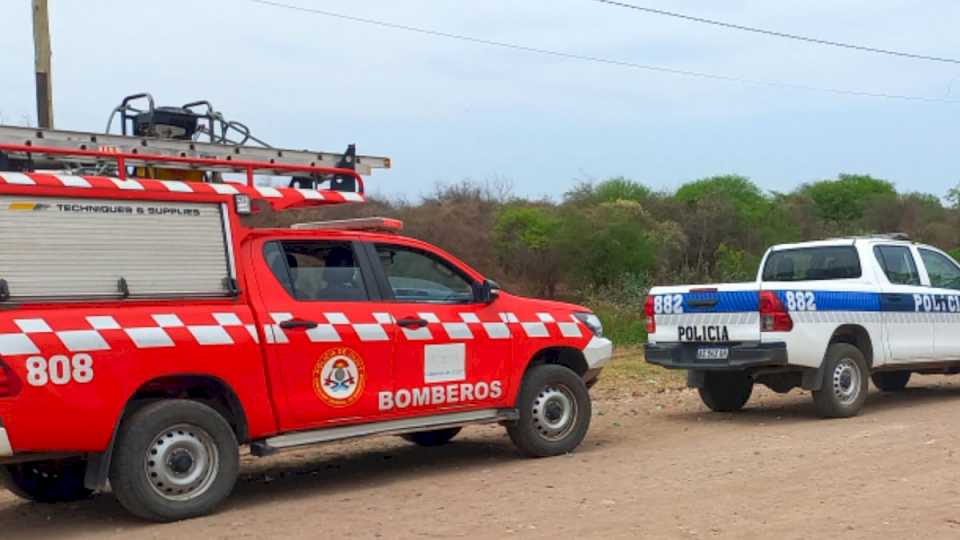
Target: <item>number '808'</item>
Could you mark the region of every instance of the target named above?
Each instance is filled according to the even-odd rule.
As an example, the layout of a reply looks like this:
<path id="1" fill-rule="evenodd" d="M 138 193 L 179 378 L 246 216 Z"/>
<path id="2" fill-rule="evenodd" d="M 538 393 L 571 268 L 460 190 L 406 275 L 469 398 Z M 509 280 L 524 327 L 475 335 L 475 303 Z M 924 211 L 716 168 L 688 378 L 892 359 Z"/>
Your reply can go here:
<path id="1" fill-rule="evenodd" d="M 70 357 L 63 355 L 53 355 L 49 359 L 39 356 L 29 357 L 26 361 L 27 381 L 31 386 L 40 387 L 48 384 L 59 385 L 65 385 L 72 382 L 80 384 L 90 383 L 94 379 L 93 358 L 88 354 L 77 354 Z"/>
<path id="2" fill-rule="evenodd" d="M 654 296 L 654 310 L 655 314 L 678 314 L 683 313 L 683 297 L 679 294 L 674 295 Z"/>

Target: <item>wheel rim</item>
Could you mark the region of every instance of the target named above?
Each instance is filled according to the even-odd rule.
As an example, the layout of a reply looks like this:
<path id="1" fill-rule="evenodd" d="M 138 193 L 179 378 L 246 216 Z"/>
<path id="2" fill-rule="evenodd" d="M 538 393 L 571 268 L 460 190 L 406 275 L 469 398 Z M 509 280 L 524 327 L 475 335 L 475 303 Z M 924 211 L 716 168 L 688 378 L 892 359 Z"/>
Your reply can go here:
<path id="1" fill-rule="evenodd" d="M 551 441 L 560 440 L 567 436 L 576 423 L 578 415 L 578 406 L 572 390 L 563 385 L 551 385 L 543 388 L 534 401 L 532 412 L 534 426 L 542 438 Z"/>
<path id="2" fill-rule="evenodd" d="M 832 383 L 833 391 L 835 396 L 840 403 L 846 405 L 855 401 L 859 396 L 861 389 L 861 383 L 862 375 L 858 366 L 852 359 L 844 358 L 838 362 L 833 372 Z"/>
<path id="3" fill-rule="evenodd" d="M 147 450 L 144 462 L 145 474 L 150 485 L 157 494 L 170 501 L 182 502 L 194 499 L 204 494 L 215 481 L 219 467 L 219 452 L 212 436 L 206 431 L 199 427 L 187 424 L 179 424 L 164 430 L 156 436 Z"/>

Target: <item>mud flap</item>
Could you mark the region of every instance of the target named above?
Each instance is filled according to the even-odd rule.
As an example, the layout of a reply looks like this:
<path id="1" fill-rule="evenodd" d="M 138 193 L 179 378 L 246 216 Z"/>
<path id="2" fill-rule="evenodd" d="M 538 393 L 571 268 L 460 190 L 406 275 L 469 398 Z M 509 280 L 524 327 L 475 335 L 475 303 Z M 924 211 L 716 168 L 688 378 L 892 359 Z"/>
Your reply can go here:
<path id="1" fill-rule="evenodd" d="M 821 389 L 823 385 L 823 371 L 821 366 L 817 368 L 809 368 L 803 370 L 802 375 L 801 387 L 805 390 L 812 391 L 817 391 Z"/>
<path id="2" fill-rule="evenodd" d="M 687 370 L 687 388 L 703 388 L 704 384 L 705 376 L 705 372 L 700 370 Z"/>
<path id="3" fill-rule="evenodd" d="M 92 454 L 88 454 L 84 482 L 84 487 L 93 491 L 102 491 L 106 489 L 108 482 L 109 472 L 112 455 L 113 445 L 112 442 L 107 452 Z"/>
<path id="4" fill-rule="evenodd" d="M 104 452 L 98 453 L 92 453 L 87 455 L 87 465 L 85 473 L 84 486 L 90 490 L 100 492 L 104 491 L 108 487 L 110 469 L 112 461 L 113 452 L 118 436 L 121 424 L 124 418 L 129 412 L 120 417 L 115 426 L 112 436 L 108 445 Z"/>

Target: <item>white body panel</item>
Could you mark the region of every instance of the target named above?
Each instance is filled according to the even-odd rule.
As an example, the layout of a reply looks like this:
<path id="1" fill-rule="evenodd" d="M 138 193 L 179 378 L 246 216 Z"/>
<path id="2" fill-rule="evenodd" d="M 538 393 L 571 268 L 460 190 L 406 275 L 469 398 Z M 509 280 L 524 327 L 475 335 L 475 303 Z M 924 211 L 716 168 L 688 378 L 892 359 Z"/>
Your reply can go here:
<path id="1" fill-rule="evenodd" d="M 791 332 L 761 332 L 761 341 L 765 343 L 786 342 L 789 364 L 816 368 L 821 364 L 832 336 L 843 325 L 858 325 L 864 328 L 874 344 L 874 364 L 879 365 L 886 362 L 886 351 L 876 345 L 884 343 L 884 331 L 881 313 L 876 311 L 791 311 L 794 326 Z M 762 287 L 767 290 L 790 291 L 855 292 L 874 293 L 873 286 L 863 280 L 841 280 L 837 281 L 774 282 L 763 282 Z"/>

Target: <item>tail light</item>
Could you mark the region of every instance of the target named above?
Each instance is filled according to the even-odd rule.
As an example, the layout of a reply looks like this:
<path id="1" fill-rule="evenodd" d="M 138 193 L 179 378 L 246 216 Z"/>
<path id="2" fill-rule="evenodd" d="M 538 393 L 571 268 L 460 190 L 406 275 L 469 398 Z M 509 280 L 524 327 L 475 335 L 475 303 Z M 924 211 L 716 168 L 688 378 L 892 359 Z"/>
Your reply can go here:
<path id="1" fill-rule="evenodd" d="M 16 396 L 20 390 L 20 381 L 11 369 L 0 359 L 0 398 Z"/>
<path id="2" fill-rule="evenodd" d="M 646 318 L 646 331 L 648 334 L 652 334 L 656 332 L 656 326 L 654 306 L 654 298 L 652 295 L 648 295 L 645 302 L 644 311 Z"/>
<path id="3" fill-rule="evenodd" d="M 788 332 L 792 330 L 793 326 L 792 318 L 781 300 L 773 291 L 761 291 L 759 301 L 760 325 L 761 332 Z"/>

